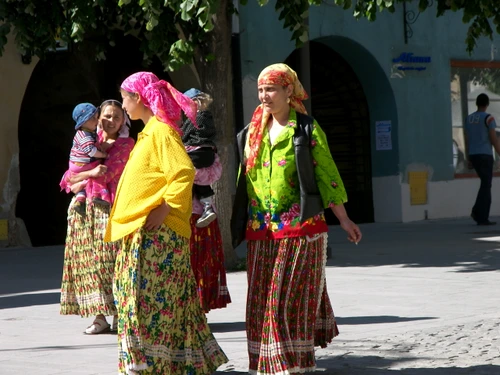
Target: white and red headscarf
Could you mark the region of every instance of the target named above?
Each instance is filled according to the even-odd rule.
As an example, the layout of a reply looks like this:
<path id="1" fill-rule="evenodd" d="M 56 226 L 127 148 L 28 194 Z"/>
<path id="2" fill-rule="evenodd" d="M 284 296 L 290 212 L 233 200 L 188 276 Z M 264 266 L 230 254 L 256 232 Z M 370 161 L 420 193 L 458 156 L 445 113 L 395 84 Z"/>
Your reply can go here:
<path id="1" fill-rule="evenodd" d="M 302 102 L 309 98 L 297 76 L 296 72 L 287 65 L 282 63 L 267 66 L 260 74 L 258 78 L 258 85 L 264 85 L 268 84 L 275 85 L 279 85 L 285 87 L 292 85 L 293 89 L 290 99 L 289 105 L 298 112 L 304 114 L 308 114 Z M 245 153 L 248 157 L 246 163 L 246 170 L 247 172 L 255 166 L 256 159 L 259 151 L 263 135 L 264 129 L 269 119 L 270 114 L 265 110 L 262 104 L 255 109 L 253 114 L 248 132 L 248 141 L 245 148 Z"/>
<path id="2" fill-rule="evenodd" d="M 138 93 L 144 105 L 151 110 L 158 119 L 176 130 L 182 136 L 182 132 L 179 126 L 182 119 L 182 110 L 190 120 L 196 125 L 197 106 L 195 102 L 188 97 L 184 95 L 167 82 L 158 78 L 157 76 L 150 72 L 138 72 L 128 77 L 121 85 L 121 89 L 131 93 Z"/>

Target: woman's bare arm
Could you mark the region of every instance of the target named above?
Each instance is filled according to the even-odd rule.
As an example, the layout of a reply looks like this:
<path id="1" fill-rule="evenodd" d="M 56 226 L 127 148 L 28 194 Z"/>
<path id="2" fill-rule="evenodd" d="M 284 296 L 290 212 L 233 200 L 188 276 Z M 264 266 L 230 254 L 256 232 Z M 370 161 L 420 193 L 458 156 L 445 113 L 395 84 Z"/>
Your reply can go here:
<path id="1" fill-rule="evenodd" d="M 105 174 L 107 167 L 104 165 L 98 165 L 98 166 L 91 170 L 73 174 L 69 177 L 69 181 L 72 185 L 73 184 L 80 182 L 86 179 L 95 177 L 99 177 Z"/>
<path id="2" fill-rule="evenodd" d="M 339 204 L 332 207 L 332 211 L 339 220 L 341 227 L 347 232 L 348 236 L 348 240 L 357 244 L 362 239 L 362 234 L 359 228 L 355 223 L 350 220 L 343 204 Z"/>

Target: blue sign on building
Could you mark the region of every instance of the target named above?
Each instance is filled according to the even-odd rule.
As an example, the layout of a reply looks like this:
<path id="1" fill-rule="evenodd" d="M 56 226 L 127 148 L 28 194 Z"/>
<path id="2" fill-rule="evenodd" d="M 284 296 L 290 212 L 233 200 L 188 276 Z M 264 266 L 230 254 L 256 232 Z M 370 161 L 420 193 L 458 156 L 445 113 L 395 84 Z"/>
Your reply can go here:
<path id="1" fill-rule="evenodd" d="M 413 52 L 401 52 L 397 54 L 393 54 L 392 62 L 391 77 L 394 78 L 402 78 L 409 73 L 413 72 L 417 75 L 421 75 L 423 72 L 427 72 L 432 62 L 432 57 L 425 54 L 416 54 Z"/>

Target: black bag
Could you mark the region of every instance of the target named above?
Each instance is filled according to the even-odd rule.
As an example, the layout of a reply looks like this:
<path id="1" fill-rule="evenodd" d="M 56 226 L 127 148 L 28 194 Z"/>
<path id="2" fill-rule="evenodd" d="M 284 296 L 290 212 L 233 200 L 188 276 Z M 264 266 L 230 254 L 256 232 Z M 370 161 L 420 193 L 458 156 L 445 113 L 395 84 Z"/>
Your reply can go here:
<path id="1" fill-rule="evenodd" d="M 313 118 L 297 112 L 297 127 L 294 135 L 295 157 L 300 189 L 300 222 L 303 223 L 308 219 L 318 214 L 323 211 L 323 202 L 318 188 L 314 169 L 315 169 L 311 152 L 311 144 L 313 124 Z"/>
<path id="2" fill-rule="evenodd" d="M 243 162 L 244 158 L 244 151 L 249 125 L 247 125 L 243 130 L 238 133 L 237 137 L 238 157 L 239 157 L 240 171 L 239 177 L 237 183 L 236 193 L 230 223 L 233 249 L 235 248 L 245 239 L 245 235 L 248 218 L 248 199 L 246 177 L 246 164 Z"/>
<path id="3" fill-rule="evenodd" d="M 300 220 L 301 223 L 323 211 L 323 205 L 320 193 L 316 181 L 312 156 L 310 147 L 312 132 L 313 118 L 297 112 L 297 125 L 293 139 L 295 152 L 295 156 L 300 188 L 300 205 L 301 209 Z M 240 170 L 230 224 L 233 248 L 236 248 L 245 238 L 246 229 L 248 220 L 248 207 L 249 203 L 247 191 L 246 174 L 246 166 L 244 162 L 244 151 L 249 125 L 237 134 L 237 142 Z"/>

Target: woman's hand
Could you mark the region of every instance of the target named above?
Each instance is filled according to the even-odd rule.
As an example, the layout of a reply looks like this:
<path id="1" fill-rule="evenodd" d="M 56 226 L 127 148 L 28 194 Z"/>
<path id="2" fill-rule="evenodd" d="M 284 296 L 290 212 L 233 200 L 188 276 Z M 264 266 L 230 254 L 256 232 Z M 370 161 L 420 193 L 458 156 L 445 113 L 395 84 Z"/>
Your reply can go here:
<path id="1" fill-rule="evenodd" d="M 89 177 L 94 178 L 99 177 L 105 174 L 107 170 L 107 168 L 106 166 L 101 164 L 102 165 L 99 165 L 90 171 L 89 172 Z"/>
<path id="2" fill-rule="evenodd" d="M 101 151 L 106 152 L 107 152 L 107 150 L 114 144 L 110 143 L 105 142 L 101 143 Z"/>
<path id="3" fill-rule="evenodd" d="M 361 241 L 362 235 L 362 234 L 358 226 L 347 217 L 340 221 L 340 226 L 341 224 L 342 229 L 346 231 L 348 235 L 347 239 L 351 242 L 353 242 L 356 244 Z"/>
<path id="4" fill-rule="evenodd" d="M 159 206 L 151 210 L 151 211 L 147 217 L 144 226 L 145 229 L 149 231 L 158 230 L 171 210 L 171 207 L 167 203 L 163 201 Z"/>
<path id="5" fill-rule="evenodd" d="M 357 244 L 362 239 L 362 234 L 358 226 L 353 222 L 349 218 L 343 204 L 339 204 L 331 207 L 332 211 L 339 220 L 341 227 L 347 232 L 348 236 L 348 240 Z"/>
<path id="6" fill-rule="evenodd" d="M 82 181 L 71 185 L 70 190 L 71 188 L 71 192 L 75 194 L 81 191 L 85 188 L 86 184 L 86 183 Z"/>

